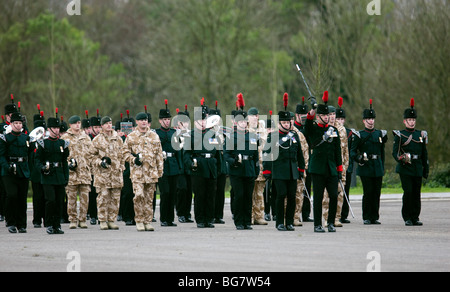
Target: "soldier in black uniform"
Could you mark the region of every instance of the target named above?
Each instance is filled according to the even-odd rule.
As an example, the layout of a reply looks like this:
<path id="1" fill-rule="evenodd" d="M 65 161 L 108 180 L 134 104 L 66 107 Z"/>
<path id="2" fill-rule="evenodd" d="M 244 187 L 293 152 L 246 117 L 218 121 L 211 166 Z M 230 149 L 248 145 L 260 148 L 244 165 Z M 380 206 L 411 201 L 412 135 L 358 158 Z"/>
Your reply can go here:
<path id="1" fill-rule="evenodd" d="M 47 124 L 49 131 L 49 138 L 38 140 L 38 147 L 36 153 L 36 167 L 41 170 L 41 183 L 42 183 L 46 201 L 45 206 L 45 214 L 48 234 L 63 234 L 60 223 L 60 213 L 61 203 L 65 195 L 65 187 L 69 180 L 69 172 L 67 160 L 69 153 L 68 143 L 63 140 L 59 139 L 59 132 L 61 124 L 59 118 L 49 117 Z"/>
<path id="2" fill-rule="evenodd" d="M 239 110 L 235 112 L 236 129 L 226 141 L 224 157 L 229 166 L 230 181 L 234 191 L 234 221 L 235 225 L 238 230 L 251 229 L 252 205 L 252 196 L 256 177 L 258 176 L 259 172 L 258 140 L 255 133 L 250 133 L 247 129 L 247 113 L 243 109 L 243 101 Z"/>
<path id="3" fill-rule="evenodd" d="M 97 200 L 98 194 L 94 185 L 94 183 L 93 172 L 92 174 L 91 189 L 89 193 L 88 214 L 88 215 L 90 219 L 90 224 L 92 225 L 96 225 L 97 223 L 98 212 L 97 205 Z M 101 130 L 101 117 L 99 114 L 99 109 L 97 109 L 97 116 L 91 117 L 90 120 L 89 124 L 91 128 L 91 134 L 89 135 L 92 141 L 100 132 Z"/>
<path id="4" fill-rule="evenodd" d="M 30 137 L 30 146 L 32 150 L 29 157 L 29 166 L 31 174 L 30 179 L 32 187 L 33 195 L 33 219 L 32 221 L 35 228 L 40 228 L 43 221 L 45 227 L 45 198 L 41 181 L 41 170 L 35 167 L 35 153 L 38 147 L 37 138 L 43 138 L 47 129 L 46 123 L 43 111 L 39 111 L 41 112 L 33 117 L 34 130 L 41 126 L 44 130 L 43 136 L 34 138 Z"/>
<path id="5" fill-rule="evenodd" d="M 314 210 L 314 232 L 325 232 L 322 226 L 322 204 L 325 187 L 329 196 L 329 212 L 327 222 L 329 232 L 336 232 L 334 225 L 337 207 L 338 185 L 338 181 L 342 176 L 343 169 L 339 134 L 336 128 L 328 125 L 329 112 L 328 105 L 328 92 L 325 90 L 323 98 L 324 104 L 319 104 L 317 108 L 317 114 L 316 123 L 313 120 L 316 114 L 314 107 L 308 114 L 305 129 L 305 136 L 308 140 L 310 144 L 311 154 L 309 162 L 309 169 L 312 179 L 314 198 L 313 206 Z"/>
<path id="6" fill-rule="evenodd" d="M 194 211 L 196 223 L 198 228 L 213 228 L 212 219 L 213 221 L 214 204 L 217 181 L 217 167 L 218 153 L 217 148 L 219 145 L 219 141 L 214 131 L 206 129 L 206 119 L 208 114 L 208 110 L 202 98 L 201 108 L 195 108 L 194 117 L 194 129 L 191 130 L 190 137 L 186 139 L 184 153 L 184 165 L 190 172 L 194 197 Z"/>
<path id="7" fill-rule="evenodd" d="M 416 126 L 417 112 L 414 106 L 414 99 L 411 99 L 410 107 L 404 111 L 404 121 L 405 129 L 400 131 L 394 129 L 394 143 L 392 155 L 397 162 L 396 173 L 399 173 L 404 193 L 403 196 L 402 215 L 406 226 L 411 226 L 416 225 L 420 226 L 424 224 L 419 219 L 421 208 L 421 193 L 422 177 L 426 179 L 428 176 L 429 170 L 428 155 L 427 150 L 428 136 L 426 131 L 420 131 L 415 129 Z"/>
<path id="8" fill-rule="evenodd" d="M 349 156 L 349 165 L 346 171 L 345 193 L 348 197 L 346 199 L 344 198 L 341 214 L 340 223 L 350 223 L 350 220 L 347 219 L 349 214 L 349 204 L 346 200 L 348 199 L 350 201 L 350 191 L 353 169 L 354 162 Z M 339 97 L 338 102 L 339 108 L 336 109 L 336 121 L 340 122 L 344 127 L 345 123 L 346 115 L 345 111 L 342 107 L 343 101 L 342 97 Z M 348 146 L 348 153 L 350 153 L 353 139 L 353 133 L 352 129 L 345 127 L 347 136 Z"/>
<path id="9" fill-rule="evenodd" d="M 160 139 L 163 152 L 164 162 L 164 169 L 163 176 L 158 181 L 158 185 L 160 192 L 160 216 L 161 226 L 178 226 L 174 222 L 174 211 L 176 200 L 178 177 L 182 171 L 182 162 L 181 151 L 174 149 L 172 142 L 173 139 L 177 139 L 174 129 L 170 127 L 171 117 L 172 117 L 168 108 L 168 102 L 166 98 L 165 103 L 165 109 L 160 109 L 159 118 L 160 128 L 156 129 L 155 131 L 158 135 Z"/>
<path id="10" fill-rule="evenodd" d="M 0 125 L 0 134 L 5 134 L 6 131 L 8 127 L 11 123 L 11 115 L 16 112 L 18 112 L 17 106 L 14 102 L 13 98 L 11 98 L 11 104 L 7 104 L 4 108 L 5 112 L 4 120 L 3 121 Z M 4 219 L 6 214 L 6 208 L 5 210 L 6 202 L 6 192 L 4 184 L 2 179 L 0 179 L 0 222 L 5 220 Z"/>
<path id="11" fill-rule="evenodd" d="M 192 194 L 192 185 L 190 175 L 189 176 L 190 170 L 186 169 L 183 162 L 181 174 L 178 176 L 177 191 L 176 209 L 179 223 L 190 223 L 194 222 L 191 218 Z M 183 149 L 185 142 L 186 136 L 190 134 L 189 126 L 190 124 L 190 115 L 188 111 L 188 107 L 189 106 L 185 105 L 185 111 L 177 111 L 177 116 L 173 120 L 174 126 L 177 130 L 178 141 L 179 143 L 178 148 L 180 149 L 182 161 L 184 161 L 184 154 Z"/>
<path id="12" fill-rule="evenodd" d="M 296 133 L 290 130 L 291 124 L 291 113 L 287 111 L 288 99 L 287 93 L 284 93 L 283 100 L 285 110 L 278 113 L 279 119 L 278 132 L 273 132 L 268 135 L 267 141 L 263 156 L 263 173 L 267 180 L 271 178 L 276 189 L 277 194 L 276 201 L 276 228 L 280 231 L 291 231 L 295 230 L 293 226 L 296 202 L 295 201 L 297 185 L 297 181 L 304 171 L 305 167 L 305 163 L 300 143 L 300 139 Z M 286 211 L 285 210 L 285 198 L 287 198 Z"/>
<path id="13" fill-rule="evenodd" d="M 216 137 L 218 138 L 220 147 L 218 147 L 219 154 L 218 155 L 218 161 L 217 166 L 218 170 L 216 192 L 214 212 L 214 223 L 219 224 L 224 224 L 225 222 L 223 219 L 224 214 L 225 196 L 225 191 L 226 179 L 228 175 L 228 167 L 226 161 L 224 157 L 224 151 L 223 147 L 225 139 L 225 135 L 219 125 L 216 125 L 212 130 L 216 131 Z M 209 110 L 209 116 L 216 115 L 221 116 L 220 108 L 218 110 L 218 102 L 216 101 L 215 109 L 211 108 Z"/>
<path id="14" fill-rule="evenodd" d="M 19 112 L 15 112 L 11 116 L 10 122 L 11 132 L 7 134 L 0 134 L 0 158 L 1 174 L 6 193 L 6 205 L 5 207 L 7 224 L 9 233 L 26 233 L 27 215 L 26 216 L 27 206 L 27 196 L 30 173 L 28 162 L 28 158 L 30 151 L 29 135 L 23 133 L 23 117 Z"/>
<path id="15" fill-rule="evenodd" d="M 376 114 L 372 107 L 372 99 L 370 99 L 370 108 L 363 111 L 363 122 L 366 129 L 353 132 L 354 136 L 350 153 L 351 159 L 358 163 L 357 174 L 360 176 L 363 187 L 363 200 L 362 204 L 363 216 L 363 220 L 364 224 L 381 224 L 379 220 L 379 213 L 382 179 L 384 175 L 385 147 L 387 140 L 386 130 L 378 130 L 374 128 Z"/>

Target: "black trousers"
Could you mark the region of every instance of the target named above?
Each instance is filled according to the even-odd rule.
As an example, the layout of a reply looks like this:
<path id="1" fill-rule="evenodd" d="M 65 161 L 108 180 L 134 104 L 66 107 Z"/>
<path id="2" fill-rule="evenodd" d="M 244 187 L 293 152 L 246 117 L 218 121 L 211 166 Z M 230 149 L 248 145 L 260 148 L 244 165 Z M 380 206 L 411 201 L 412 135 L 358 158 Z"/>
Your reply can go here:
<path id="1" fill-rule="evenodd" d="M 233 188 L 234 192 L 234 220 L 235 226 L 251 226 L 252 204 L 252 197 L 255 181 L 255 177 L 250 177 L 230 176 L 230 182 Z"/>
<path id="2" fill-rule="evenodd" d="M 335 220 L 337 207 L 338 185 L 338 177 L 336 176 L 321 175 L 317 174 L 312 174 L 312 179 L 314 198 L 313 202 L 314 216 L 314 225 L 317 226 L 322 225 L 322 204 L 324 192 L 325 188 L 327 190 L 329 197 L 329 212 L 327 222 L 329 224 L 334 224 Z"/>
<path id="3" fill-rule="evenodd" d="M 134 221 L 135 214 L 134 209 L 134 204 L 133 200 L 134 196 L 131 179 L 130 178 L 129 174 L 123 176 L 124 184 L 121 191 L 121 199 L 120 206 L 122 214 L 123 220 L 123 221 L 127 222 L 128 221 Z"/>
<path id="4" fill-rule="evenodd" d="M 382 177 L 372 177 L 360 176 L 363 187 L 363 191 L 362 210 L 363 220 L 368 220 L 373 221 L 379 219 L 380 200 L 382 183 Z"/>
<path id="5" fill-rule="evenodd" d="M 26 228 L 27 222 L 27 196 L 29 180 L 28 178 L 19 178 L 15 176 L 3 176 L 2 178 L 4 185 L 6 193 L 5 215 L 8 226 L 15 226 L 18 228 Z"/>
<path id="6" fill-rule="evenodd" d="M 214 214 L 214 218 L 219 219 L 223 219 L 225 200 L 225 187 L 227 175 L 225 174 L 218 174 L 217 181 L 216 192 L 215 203 Z"/>
<path id="7" fill-rule="evenodd" d="M 419 220 L 419 216 L 421 211 L 421 195 L 422 177 L 418 177 L 400 174 L 400 177 L 404 193 L 402 199 L 403 202 L 402 207 L 402 216 L 405 221 L 410 220 L 414 222 Z"/>
<path id="8" fill-rule="evenodd" d="M 44 226 L 46 226 L 45 221 L 45 198 L 43 188 L 41 183 L 33 182 L 32 181 L 33 201 L 33 221 L 32 219 L 33 224 L 40 224 L 44 223 Z"/>
<path id="9" fill-rule="evenodd" d="M 350 190 L 352 178 L 352 173 L 347 172 L 346 175 L 345 192 L 349 201 L 350 201 Z M 347 219 L 349 214 L 349 205 L 347 201 L 347 199 L 344 198 L 343 204 L 341 212 L 341 220 Z"/>
<path id="10" fill-rule="evenodd" d="M 215 196 L 217 183 L 215 178 L 206 178 L 199 176 L 191 175 L 192 188 L 194 193 L 194 209 L 195 219 L 196 223 L 209 223 L 212 221 L 213 217 L 215 201 Z"/>
<path id="11" fill-rule="evenodd" d="M 94 180 L 94 178 L 93 177 L 91 184 L 91 190 L 89 193 L 88 212 L 87 212 L 90 216 L 91 220 L 93 218 L 97 219 L 98 215 L 97 208 L 97 198 L 98 194 L 96 191 L 96 189 L 93 184 Z"/>
<path id="12" fill-rule="evenodd" d="M 61 228 L 60 221 L 61 207 L 64 199 L 65 193 L 65 185 L 52 185 L 42 184 L 43 188 L 45 197 L 45 222 L 48 227 L 52 226 L 54 228 Z"/>
<path id="13" fill-rule="evenodd" d="M 294 220 L 296 202 L 295 201 L 297 184 L 297 180 L 293 179 L 294 180 L 285 180 L 273 179 L 273 182 L 277 191 L 276 204 L 276 226 L 281 224 L 288 225 L 292 225 Z M 285 198 L 287 198 L 286 213 L 285 210 Z"/>
<path id="14" fill-rule="evenodd" d="M 180 217 L 191 218 L 192 197 L 192 184 L 190 176 L 186 174 L 178 175 L 177 192 L 177 197 L 176 206 L 177 216 Z"/>
<path id="15" fill-rule="evenodd" d="M 265 214 L 270 214 L 272 211 L 272 216 L 276 216 L 276 189 L 274 183 L 270 180 L 268 184 L 266 182 L 266 187 L 264 191 L 264 210 Z M 267 190 L 266 191 L 267 186 L 269 188 L 268 192 L 268 199 L 266 194 Z"/>
<path id="16" fill-rule="evenodd" d="M 158 185 L 160 192 L 160 222 L 166 222 L 170 223 L 174 221 L 174 213 L 177 193 L 178 175 L 171 176 L 163 175 L 158 181 Z"/>

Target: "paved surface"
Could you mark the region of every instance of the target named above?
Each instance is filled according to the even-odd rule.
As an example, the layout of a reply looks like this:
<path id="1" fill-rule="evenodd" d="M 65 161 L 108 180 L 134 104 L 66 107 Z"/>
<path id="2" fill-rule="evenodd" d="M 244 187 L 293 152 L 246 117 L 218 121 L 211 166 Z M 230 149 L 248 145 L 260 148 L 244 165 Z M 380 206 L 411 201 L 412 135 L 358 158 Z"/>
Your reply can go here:
<path id="1" fill-rule="evenodd" d="M 29 225 L 27 234 L 9 234 L 4 223 L 0 223 L 0 271 L 57 271 L 64 272 L 72 268 L 78 269 L 84 272 L 94 271 L 217 272 L 341 271 L 363 272 L 368 270 L 393 271 L 450 271 L 450 211 L 450 194 L 423 194 L 421 219 L 425 224 L 420 227 L 405 227 L 401 217 L 401 197 L 397 195 L 384 195 L 381 204 L 381 225 L 363 225 L 361 217 L 361 199 L 357 196 L 351 199 L 356 219 L 350 218 L 352 223 L 337 229 L 336 233 L 317 234 L 313 232 L 313 223 L 305 223 L 303 227 L 296 227 L 295 232 L 280 232 L 275 229 L 273 221 L 266 226 L 254 226 L 253 230 L 237 231 L 232 222 L 228 203 L 225 207 L 225 225 L 218 225 L 213 229 L 198 229 L 195 224 L 180 224 L 176 227 L 161 227 L 158 222 L 154 224 L 155 232 L 137 232 L 134 226 L 125 226 L 123 222 L 119 222 L 120 230 L 101 231 L 98 224 L 85 229 L 68 230 L 68 224 L 63 224 L 64 235 L 47 235 L 44 228 L 36 229 L 31 225 L 32 209 L 28 210 Z"/>

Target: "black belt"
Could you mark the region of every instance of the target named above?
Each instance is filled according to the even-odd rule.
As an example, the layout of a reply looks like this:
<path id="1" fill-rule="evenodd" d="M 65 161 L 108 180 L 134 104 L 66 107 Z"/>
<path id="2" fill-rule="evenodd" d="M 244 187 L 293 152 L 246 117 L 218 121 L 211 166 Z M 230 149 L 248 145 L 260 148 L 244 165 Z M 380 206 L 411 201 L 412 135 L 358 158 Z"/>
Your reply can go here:
<path id="1" fill-rule="evenodd" d="M 372 154 L 368 154 L 368 158 L 374 160 L 378 160 L 376 159 L 381 158 L 381 155 Z"/>
<path id="2" fill-rule="evenodd" d="M 253 160 L 253 156 L 246 155 L 242 155 L 242 160 Z"/>
<path id="3" fill-rule="evenodd" d="M 9 157 L 9 161 L 12 162 L 24 162 L 28 161 L 28 157 Z"/>
<path id="4" fill-rule="evenodd" d="M 208 158 L 206 159 L 214 158 L 214 154 L 210 153 L 197 153 L 193 155 L 195 156 L 193 157 L 199 157 Z"/>

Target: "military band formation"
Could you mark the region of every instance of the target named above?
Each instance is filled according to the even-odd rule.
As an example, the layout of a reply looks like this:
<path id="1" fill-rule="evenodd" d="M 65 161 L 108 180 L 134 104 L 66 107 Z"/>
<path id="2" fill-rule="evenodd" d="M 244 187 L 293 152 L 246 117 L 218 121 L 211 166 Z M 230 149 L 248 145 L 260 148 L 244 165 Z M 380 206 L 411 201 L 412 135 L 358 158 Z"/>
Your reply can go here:
<path id="1" fill-rule="evenodd" d="M 87 228 L 98 223 L 101 230 L 118 229 L 117 220 L 136 227 L 137 231 L 153 231 L 157 188 L 160 195 L 160 226 L 176 226 L 175 215 L 180 223 L 195 223 L 200 228 L 214 228 L 214 224 L 223 224 L 226 180 L 230 179 L 230 192 L 232 219 L 237 230 L 251 230 L 253 225 L 266 225 L 273 220 L 278 231 L 291 231 L 305 222 L 314 222 L 314 232 L 336 232 L 336 228 L 350 222 L 349 215 L 354 217 L 349 198 L 351 180 L 354 165 L 363 185 L 362 219 L 364 224 L 379 224 L 380 196 L 384 172 L 385 148 L 388 138 L 387 131 L 375 129 L 376 114 L 371 99 L 362 113 L 363 130 L 359 131 L 345 127 L 346 113 L 340 96 L 335 107 L 330 105 L 327 90 L 319 104 L 314 96 L 309 97 L 310 105 L 306 104 L 304 96 L 297 105 L 294 112 L 289 111 L 289 95 L 283 94 L 283 108 L 276 116 L 269 112 L 266 119 L 262 119 L 256 106 L 246 110 L 243 94 L 236 95 L 236 109 L 231 112 L 232 127 L 223 127 L 217 100 L 215 106 L 207 107 L 204 97 L 194 108 L 193 127 L 187 105 L 172 117 L 167 99 L 159 112 L 160 129 L 151 129 L 152 115 L 145 110 L 131 117 L 129 111 L 114 124 L 110 116 L 101 116 L 99 110 L 91 118 L 86 110 L 83 116 L 73 115 L 66 122 L 56 108 L 46 119 L 39 105 L 33 119 L 33 131 L 29 130 L 20 110 L 20 102 L 16 102 L 11 93 L 11 102 L 6 105 L 0 132 L 0 161 L 1 165 L 0 198 L 0 221 L 5 221 L 9 233 L 27 233 L 27 194 L 30 180 L 33 194 L 33 226 L 38 228 L 44 225 L 48 234 L 64 234 L 60 223 L 69 223 L 69 229 Z M 396 170 L 399 174 L 404 192 L 402 214 L 406 226 L 420 225 L 422 177 L 427 178 L 429 170 L 426 146 L 428 142 L 427 131 L 416 130 L 417 112 L 412 98 L 410 104 L 403 114 L 404 130 L 393 131 L 394 140 L 392 154 L 397 163 Z"/>

